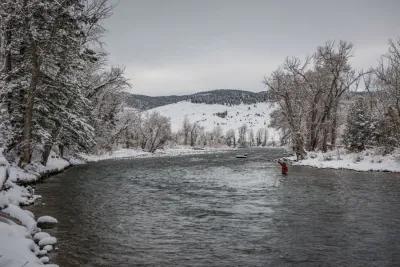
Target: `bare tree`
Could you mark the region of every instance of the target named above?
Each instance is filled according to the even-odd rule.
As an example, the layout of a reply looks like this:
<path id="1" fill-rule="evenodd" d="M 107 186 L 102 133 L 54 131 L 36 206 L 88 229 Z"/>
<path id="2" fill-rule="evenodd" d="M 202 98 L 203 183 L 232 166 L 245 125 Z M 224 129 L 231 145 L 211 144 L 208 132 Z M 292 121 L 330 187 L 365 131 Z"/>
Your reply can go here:
<path id="1" fill-rule="evenodd" d="M 246 146 L 247 140 L 246 136 L 247 134 L 247 126 L 248 125 L 244 124 L 239 128 L 239 137 L 238 142 L 240 145 L 241 146 Z"/>
<path id="2" fill-rule="evenodd" d="M 170 122 L 168 118 L 163 116 L 156 112 L 154 112 L 146 116 L 142 126 L 145 139 L 146 137 L 145 144 L 145 150 L 153 153 L 158 149 L 163 147 L 170 137 L 171 133 Z"/>
<path id="3" fill-rule="evenodd" d="M 338 110 L 341 98 L 345 92 L 349 91 L 352 86 L 358 85 L 358 81 L 365 73 L 356 74 L 349 62 L 352 55 L 352 44 L 348 43 L 344 41 L 340 41 L 337 45 L 335 42 L 328 42 L 318 48 L 313 57 L 307 57 L 303 62 L 297 58 L 287 58 L 282 67 L 273 73 L 270 77 L 265 79 L 265 83 L 279 106 L 281 114 L 273 114 L 276 119 L 272 122 L 291 137 L 293 147 L 299 159 L 304 158 L 305 154 L 305 144 L 308 150 L 314 150 L 319 148 L 323 151 L 336 145 L 338 122 Z M 280 116 L 284 118 L 284 122 L 277 121 Z M 307 135 L 306 144 L 303 137 Z"/>
<path id="4" fill-rule="evenodd" d="M 190 130 L 190 146 L 195 146 L 197 140 L 200 133 L 200 125 L 196 122 L 192 124 Z"/>
<path id="5" fill-rule="evenodd" d="M 231 146 L 236 147 L 236 140 L 235 131 L 232 129 L 231 129 L 227 131 L 225 135 L 225 140 L 227 141 L 225 141 L 228 146 Z"/>
<path id="6" fill-rule="evenodd" d="M 261 128 L 257 130 L 256 139 L 256 144 L 257 146 L 261 146 L 263 142 L 264 131 L 265 130 Z"/>
<path id="7" fill-rule="evenodd" d="M 254 130 L 251 128 L 248 134 L 249 145 L 251 146 L 255 146 L 256 142 L 255 141 Z"/>
<path id="8" fill-rule="evenodd" d="M 263 133 L 263 139 L 262 146 L 266 146 L 267 145 L 268 137 L 268 132 L 267 128 L 264 128 Z"/>
<path id="9" fill-rule="evenodd" d="M 186 115 L 183 122 L 182 131 L 184 138 L 184 145 L 187 145 L 189 141 L 190 132 L 192 127 L 191 123 L 190 123 L 188 118 Z"/>
<path id="10" fill-rule="evenodd" d="M 303 133 L 301 129 L 302 124 L 302 120 L 304 116 L 304 94 L 303 87 L 300 80 L 295 76 L 286 70 L 281 68 L 272 73 L 272 74 L 269 78 L 265 78 L 264 83 L 268 87 L 271 94 L 277 100 L 277 104 L 279 105 L 281 113 L 285 119 L 290 130 L 290 133 L 294 150 L 298 159 L 304 159 L 306 154 L 304 147 L 304 142 Z"/>
<path id="11" fill-rule="evenodd" d="M 392 112 L 393 116 L 397 112 L 396 117 L 400 117 L 400 39 L 395 41 L 391 40 L 389 42 L 389 49 L 387 53 L 381 58 L 379 66 L 375 70 L 377 78 L 377 85 L 381 88 L 382 96 L 384 97 L 380 98 L 387 103 L 387 105 L 393 109 L 394 113 Z M 395 117 L 392 118 L 396 121 Z"/>

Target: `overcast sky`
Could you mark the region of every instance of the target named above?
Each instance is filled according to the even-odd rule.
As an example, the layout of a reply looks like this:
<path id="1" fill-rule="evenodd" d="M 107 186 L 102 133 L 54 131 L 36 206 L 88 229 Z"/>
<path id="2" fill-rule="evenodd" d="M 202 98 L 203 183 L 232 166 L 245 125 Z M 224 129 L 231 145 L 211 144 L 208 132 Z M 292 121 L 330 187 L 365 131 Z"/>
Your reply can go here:
<path id="1" fill-rule="evenodd" d="M 108 31 L 105 37 L 106 48 L 109 53 L 110 64 L 125 66 L 127 75 L 133 85 L 132 92 L 149 95 L 183 94 L 212 89 L 227 88 L 238 88 L 253 91 L 265 90 L 262 81 L 264 76 L 278 67 L 288 55 L 302 57 L 312 54 L 317 46 L 328 40 L 350 40 L 355 46 L 353 63 L 356 68 L 366 68 L 375 65 L 380 55 L 386 51 L 388 39 L 400 37 L 400 0 L 277 0 L 119 0 L 115 8 L 113 16 L 104 23 Z"/>

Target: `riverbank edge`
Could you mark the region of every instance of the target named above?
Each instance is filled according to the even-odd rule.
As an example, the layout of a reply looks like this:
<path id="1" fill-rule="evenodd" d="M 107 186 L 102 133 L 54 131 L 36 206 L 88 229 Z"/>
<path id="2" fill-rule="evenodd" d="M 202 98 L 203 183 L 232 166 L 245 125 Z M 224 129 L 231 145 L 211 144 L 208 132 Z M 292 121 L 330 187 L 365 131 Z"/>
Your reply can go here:
<path id="1" fill-rule="evenodd" d="M 117 150 L 107 154 L 99 155 L 81 155 L 82 160 L 76 159 L 64 159 L 52 154 L 50 158 L 47 167 L 37 163 L 29 165 L 25 170 L 20 168 L 14 164 L 10 163 L 0 154 L 0 235 L 5 233 L 14 237 L 16 245 L 13 250 L 13 255 L 6 255 L 10 250 L 4 247 L 10 242 L 0 242 L 5 245 L 0 247 L 0 263 L 4 260 L 17 266 L 58 266 L 55 264 L 44 264 L 48 262 L 48 258 L 44 252 L 40 250 L 40 246 L 34 242 L 34 235 L 42 230 L 37 227 L 37 221 L 34 214 L 22 207 L 26 206 L 33 205 L 36 200 L 42 196 L 36 195 L 32 185 L 40 183 L 52 176 L 63 172 L 69 168 L 79 165 L 97 161 L 117 159 L 153 158 L 158 157 L 179 156 L 227 152 L 235 150 L 231 148 L 223 147 L 221 148 L 209 148 L 203 149 L 181 148 L 161 150 L 154 153 L 145 152 L 133 149 Z M 21 227 L 25 227 L 25 231 L 21 231 Z M 20 228 L 17 230 L 13 228 Z"/>
<path id="2" fill-rule="evenodd" d="M 324 152 L 308 152 L 306 159 L 297 161 L 295 156 L 284 157 L 291 165 L 300 166 L 304 166 L 321 169 L 325 169 L 348 170 L 360 172 L 381 172 L 400 173 L 400 150 L 398 149 L 386 154 L 382 153 L 378 148 L 373 149 L 369 149 L 359 152 L 349 152 L 344 149 L 340 149 L 323 153 Z"/>
<path id="3" fill-rule="evenodd" d="M 35 191 L 32 185 L 39 183 L 51 176 L 58 174 L 75 165 L 79 162 L 75 159 L 68 160 L 58 157 L 52 153 L 46 167 L 38 163 L 33 163 L 27 166 L 23 169 L 5 159 L 2 153 L 0 153 L 0 248 L 0 265 L 4 264 L 8 266 L 45 266 L 58 266 L 55 264 L 47 264 L 49 261 L 48 253 L 53 250 L 57 239 L 42 231 L 38 226 L 38 220 L 33 213 L 23 207 L 31 205 L 41 196 L 35 194 Z M 34 238 L 36 233 L 41 233 L 43 238 Z M 43 244 L 49 241 L 53 244 L 47 247 Z M 48 239 L 41 242 L 44 237 Z"/>

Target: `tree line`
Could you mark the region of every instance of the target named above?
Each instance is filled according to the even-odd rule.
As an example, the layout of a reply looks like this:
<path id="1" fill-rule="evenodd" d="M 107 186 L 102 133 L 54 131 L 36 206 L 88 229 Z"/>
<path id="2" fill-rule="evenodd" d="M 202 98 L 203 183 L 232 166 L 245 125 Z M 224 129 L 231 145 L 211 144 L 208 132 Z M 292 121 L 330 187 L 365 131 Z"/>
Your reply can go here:
<path id="1" fill-rule="evenodd" d="M 400 88 L 398 80 L 400 76 L 400 41 L 390 41 L 388 53 L 382 56 L 380 66 L 363 71 L 356 71 L 352 66 L 350 61 L 353 55 L 353 44 L 341 40 L 340 42 L 328 42 L 317 48 L 313 55 L 302 60 L 296 57 L 288 57 L 280 67 L 265 78 L 264 82 L 280 109 L 273 113 L 271 126 L 281 130 L 285 139 L 291 143 L 298 159 L 304 159 L 307 151 L 321 150 L 325 152 L 336 147 L 339 138 L 343 139 L 343 143 L 351 150 L 357 150 L 364 149 L 366 143 L 393 148 L 399 144 Z M 356 101 L 348 111 L 343 100 L 346 93 L 359 89 L 361 84 L 368 93 L 363 98 Z M 370 131 L 368 137 L 375 136 L 371 139 L 364 139 L 367 135 L 361 136 L 355 127 Z M 338 136 L 338 131 L 343 124 L 347 125 L 342 136 Z M 360 118 L 362 111 L 369 118 Z M 363 124 L 361 120 L 372 120 L 373 116 L 373 121 Z M 347 116 L 343 122 L 341 118 Z M 357 144 L 362 140 L 361 144 Z"/>

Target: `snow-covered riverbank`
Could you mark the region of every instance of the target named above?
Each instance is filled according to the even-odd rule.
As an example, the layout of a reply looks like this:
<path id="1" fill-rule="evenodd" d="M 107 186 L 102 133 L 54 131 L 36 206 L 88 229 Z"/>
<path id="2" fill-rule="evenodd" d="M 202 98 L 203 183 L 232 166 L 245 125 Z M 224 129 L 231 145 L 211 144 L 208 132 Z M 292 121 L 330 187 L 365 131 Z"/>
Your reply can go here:
<path id="1" fill-rule="evenodd" d="M 0 157 L 0 239 L 0 266 L 41 266 L 49 261 L 47 254 L 54 249 L 56 242 L 55 238 L 44 232 L 39 228 L 40 224 L 46 223 L 48 219 L 54 223 L 54 219 L 50 217 L 42 217 L 36 220 L 34 214 L 27 210 L 20 207 L 32 204 L 40 196 L 35 195 L 32 187 L 23 185 L 37 181 L 43 177 L 51 174 L 59 172 L 70 166 L 71 163 L 52 154 L 46 167 L 40 164 L 33 164 L 27 167 L 25 171 L 14 164 L 10 164 L 1 154 Z M 57 266 L 55 265 L 45 265 L 48 266 Z"/>
<path id="2" fill-rule="evenodd" d="M 38 163 L 32 164 L 24 170 L 14 164 L 10 164 L 0 152 L 0 266 L 41 266 L 49 261 L 47 254 L 55 249 L 56 239 L 40 229 L 38 223 L 49 223 L 54 222 L 53 218 L 45 216 L 38 219 L 29 211 L 22 208 L 22 206 L 31 205 L 40 196 L 35 194 L 33 188 L 27 184 L 37 181 L 46 176 L 62 171 L 72 165 L 85 162 L 76 160 L 70 161 L 60 158 L 52 154 L 46 167 Z M 122 149 L 114 151 L 110 153 L 99 155 L 83 155 L 83 158 L 88 161 L 94 161 L 123 158 L 139 158 L 152 157 L 175 156 L 198 154 L 222 152 L 232 150 L 226 147 L 216 148 L 193 149 L 188 147 L 176 147 L 158 151 L 151 153 L 135 149 Z M 46 266 L 58 266 L 54 265 L 46 264 Z"/>
<path id="3" fill-rule="evenodd" d="M 318 152 L 309 152 L 307 159 L 299 161 L 295 161 L 295 156 L 287 158 L 291 160 L 293 165 L 309 166 L 319 168 L 348 169 L 358 171 L 379 171 L 400 172 L 400 151 L 396 150 L 390 154 L 384 155 L 378 150 L 371 149 L 356 153 L 346 152 L 343 148 L 338 150 L 332 151 L 326 153 Z"/>

